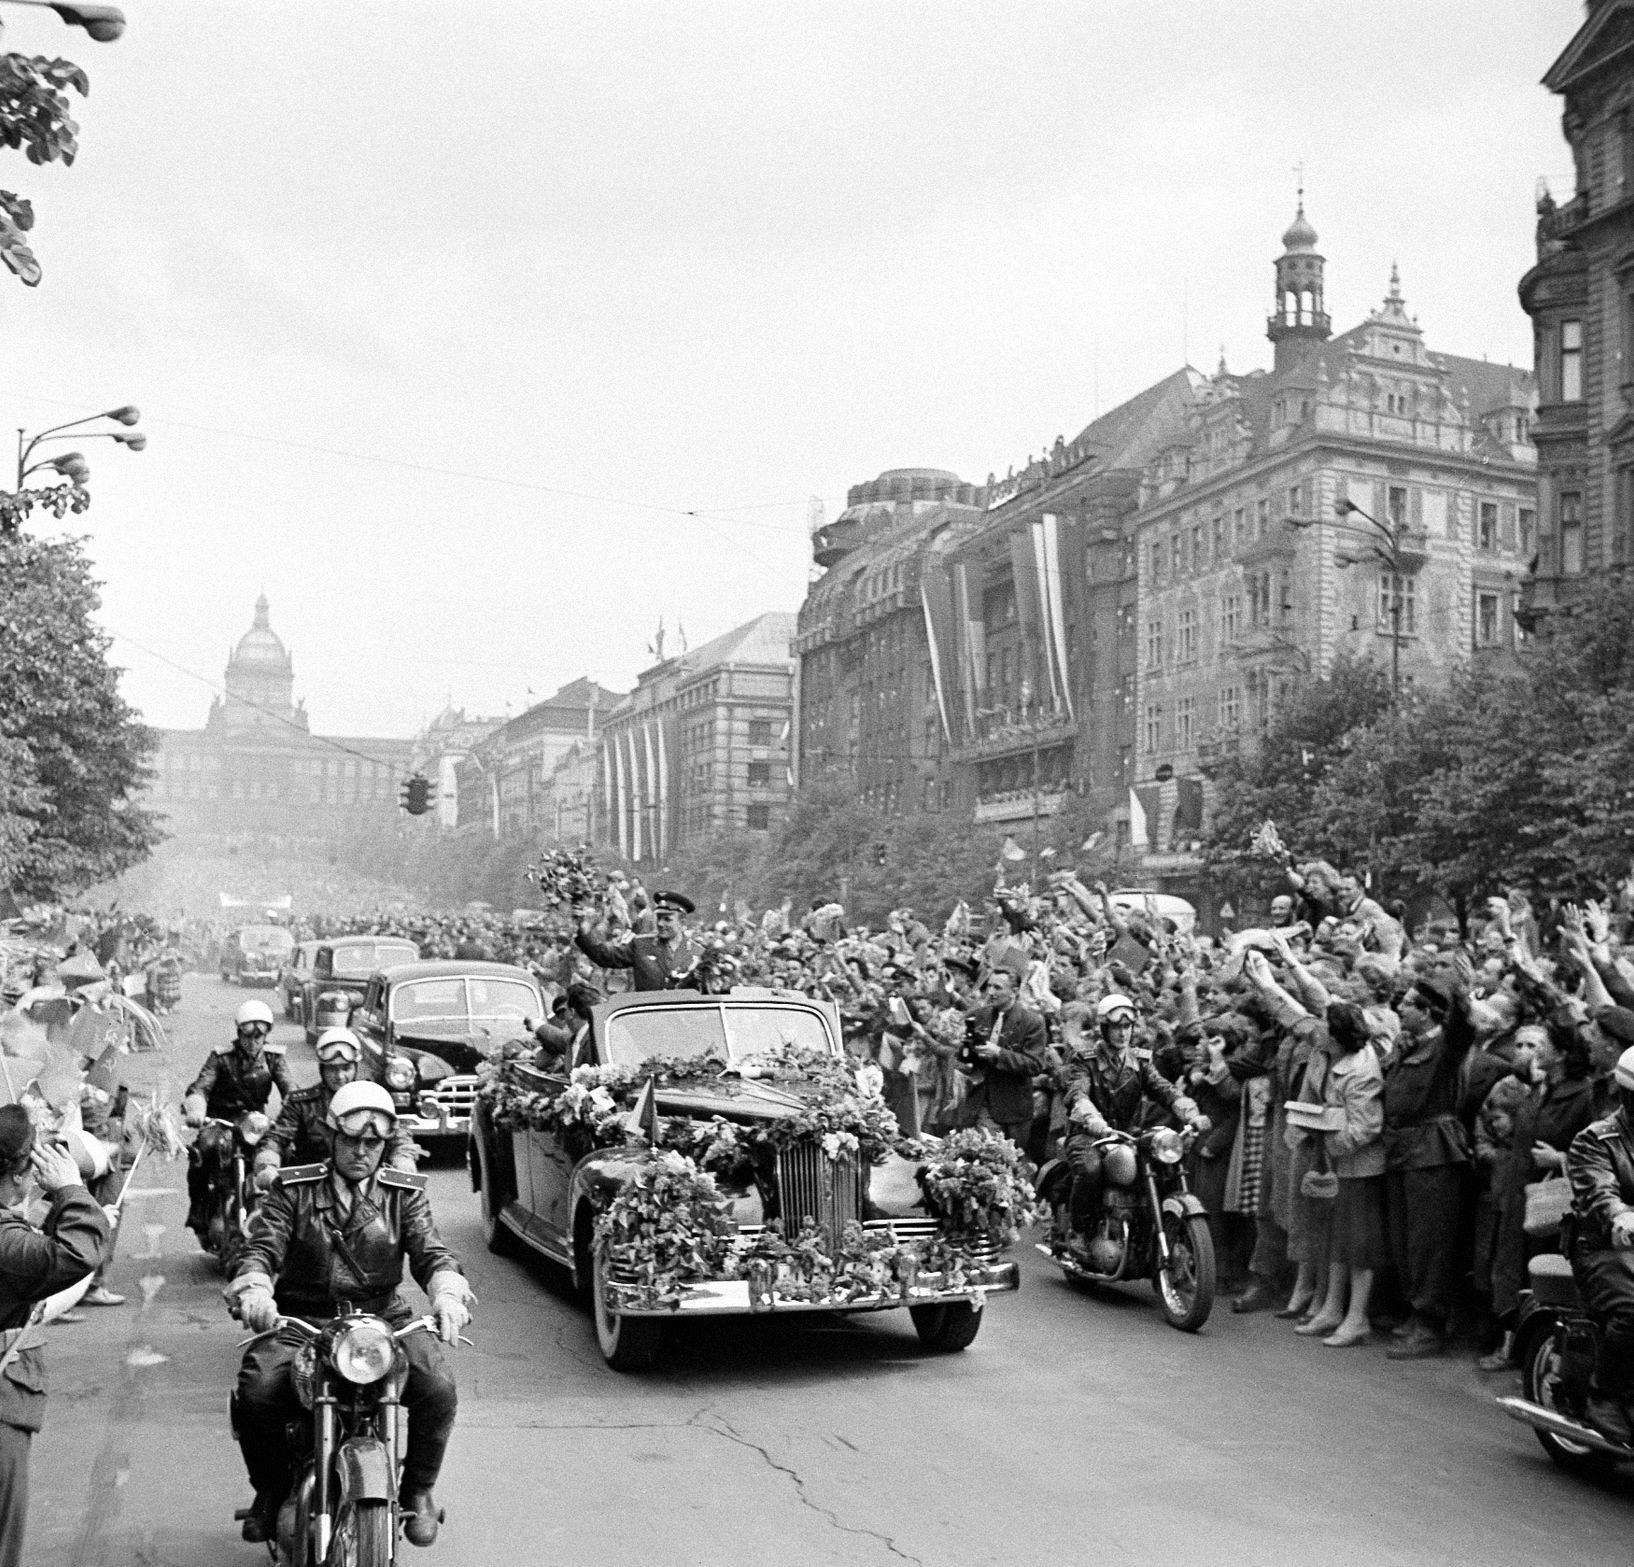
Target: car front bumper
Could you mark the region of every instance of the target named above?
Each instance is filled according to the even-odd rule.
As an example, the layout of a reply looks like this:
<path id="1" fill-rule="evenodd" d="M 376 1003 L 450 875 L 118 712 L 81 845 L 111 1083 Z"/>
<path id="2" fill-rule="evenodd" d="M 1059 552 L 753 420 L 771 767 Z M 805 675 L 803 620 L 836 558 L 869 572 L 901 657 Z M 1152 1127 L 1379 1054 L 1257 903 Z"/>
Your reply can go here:
<path id="1" fill-rule="evenodd" d="M 434 1088 L 392 1092 L 399 1114 L 399 1127 L 413 1136 L 429 1138 L 464 1137 L 468 1135 L 478 1079 L 473 1075 L 455 1075 L 441 1080 Z"/>
<path id="2" fill-rule="evenodd" d="M 988 1295 L 1019 1290 L 1019 1268 L 1014 1261 L 998 1260 L 965 1269 L 964 1280 L 954 1288 L 931 1282 L 929 1278 L 903 1292 L 851 1297 L 831 1297 L 815 1301 L 778 1295 L 774 1289 L 755 1292 L 747 1279 L 710 1281 L 687 1286 L 678 1298 L 655 1304 L 642 1305 L 638 1286 L 607 1280 L 607 1308 L 621 1316 L 659 1318 L 835 1312 L 874 1312 L 901 1308 L 966 1302 L 980 1309 Z"/>

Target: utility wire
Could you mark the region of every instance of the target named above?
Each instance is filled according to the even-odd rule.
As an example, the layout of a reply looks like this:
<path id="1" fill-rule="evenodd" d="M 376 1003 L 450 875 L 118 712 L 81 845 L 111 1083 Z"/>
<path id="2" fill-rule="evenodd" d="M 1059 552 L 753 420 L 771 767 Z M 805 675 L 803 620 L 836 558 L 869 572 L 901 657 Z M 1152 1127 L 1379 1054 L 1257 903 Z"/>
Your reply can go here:
<path id="1" fill-rule="evenodd" d="M 275 710 L 241 696 L 232 696 L 233 700 L 266 715 L 309 741 L 371 763 L 395 773 L 401 764 L 384 761 L 340 742 L 314 733 Z M 223 685 L 182 665 L 131 637 L 112 629 L 114 638 L 131 646 L 210 689 L 218 695 L 230 696 Z"/>

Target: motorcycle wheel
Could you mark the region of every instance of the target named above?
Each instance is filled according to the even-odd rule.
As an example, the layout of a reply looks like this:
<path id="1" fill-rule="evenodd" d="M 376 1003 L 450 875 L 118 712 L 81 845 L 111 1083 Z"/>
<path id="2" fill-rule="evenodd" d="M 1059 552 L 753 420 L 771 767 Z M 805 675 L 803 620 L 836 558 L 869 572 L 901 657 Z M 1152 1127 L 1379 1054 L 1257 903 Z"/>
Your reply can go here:
<path id="1" fill-rule="evenodd" d="M 934 1352 L 947 1353 L 962 1351 L 972 1343 L 979 1331 L 984 1313 L 967 1302 L 948 1302 L 930 1305 L 910 1306 L 909 1312 L 922 1346 Z"/>
<path id="2" fill-rule="evenodd" d="M 1216 1287 L 1216 1265 L 1211 1236 L 1204 1216 L 1194 1215 L 1179 1219 L 1165 1214 L 1164 1229 L 1169 1249 L 1169 1265 L 1159 1264 L 1155 1282 L 1166 1321 L 1181 1331 L 1194 1332 L 1202 1327 L 1211 1313 Z"/>
<path id="3" fill-rule="evenodd" d="M 374 1499 L 355 1502 L 339 1520 L 325 1567 L 388 1567 L 392 1556 L 392 1537 L 391 1510 L 385 1500 Z"/>
<path id="4" fill-rule="evenodd" d="M 605 1266 L 601 1247 L 593 1247 L 591 1263 L 591 1306 L 599 1347 L 609 1368 L 622 1373 L 638 1372 L 648 1370 L 656 1357 L 662 1334 L 663 1322 L 654 1318 L 630 1317 L 609 1310 L 606 1303 Z"/>
<path id="5" fill-rule="evenodd" d="M 1528 1344 L 1522 1356 L 1523 1395 L 1527 1400 L 1568 1418 L 1579 1418 L 1559 1405 L 1557 1397 L 1560 1363 L 1560 1348 L 1556 1332 L 1552 1328 L 1538 1333 Z M 1603 1477 L 1615 1466 L 1616 1460 L 1611 1455 L 1534 1427 L 1534 1434 L 1552 1461 L 1568 1472 L 1591 1478 Z"/>

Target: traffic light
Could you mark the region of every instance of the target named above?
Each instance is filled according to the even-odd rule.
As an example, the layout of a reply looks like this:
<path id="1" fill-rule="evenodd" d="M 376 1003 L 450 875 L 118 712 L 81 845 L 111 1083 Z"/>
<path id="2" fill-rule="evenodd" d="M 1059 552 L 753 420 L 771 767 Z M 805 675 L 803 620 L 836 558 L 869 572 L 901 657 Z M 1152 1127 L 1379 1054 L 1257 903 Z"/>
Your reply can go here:
<path id="1" fill-rule="evenodd" d="M 400 793 L 400 802 L 403 810 L 411 815 L 418 816 L 426 814 L 431 808 L 431 783 L 424 775 L 416 774 L 403 783 Z"/>
<path id="2" fill-rule="evenodd" d="M 888 848 L 886 843 L 878 842 L 873 845 L 873 857 L 875 865 L 882 866 L 887 865 L 888 857 Z"/>

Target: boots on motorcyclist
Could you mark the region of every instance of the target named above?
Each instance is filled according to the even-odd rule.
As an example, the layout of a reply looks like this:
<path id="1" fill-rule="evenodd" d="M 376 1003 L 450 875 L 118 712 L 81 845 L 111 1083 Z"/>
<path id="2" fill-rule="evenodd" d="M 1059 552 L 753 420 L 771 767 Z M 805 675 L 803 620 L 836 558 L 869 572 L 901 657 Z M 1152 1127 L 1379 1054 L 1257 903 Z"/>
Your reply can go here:
<path id="1" fill-rule="evenodd" d="M 410 1544 L 420 1547 L 428 1547 L 434 1543 L 445 1514 L 436 1505 L 430 1488 L 404 1491 L 399 1501 L 404 1515 L 404 1535 Z"/>
<path id="2" fill-rule="evenodd" d="M 1588 1423 L 1603 1436 L 1622 1445 L 1634 1447 L 1634 1425 L 1631 1425 L 1628 1407 L 1620 1400 L 1594 1388 L 1586 1399 L 1585 1412 Z"/>
<path id="3" fill-rule="evenodd" d="M 241 1537 L 247 1543 L 264 1543 L 275 1538 L 279 1499 L 267 1493 L 257 1493 L 250 1509 L 242 1522 Z"/>

